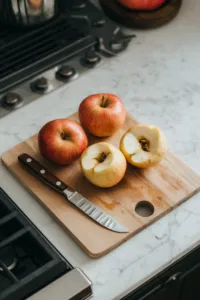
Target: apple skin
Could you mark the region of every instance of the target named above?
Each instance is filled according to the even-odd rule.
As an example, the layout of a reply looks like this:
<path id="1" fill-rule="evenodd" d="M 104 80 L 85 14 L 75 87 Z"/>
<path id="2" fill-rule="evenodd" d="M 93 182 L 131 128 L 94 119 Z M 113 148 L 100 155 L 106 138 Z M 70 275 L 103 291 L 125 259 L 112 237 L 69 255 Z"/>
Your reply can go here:
<path id="1" fill-rule="evenodd" d="M 111 136 L 115 132 L 122 127 L 125 121 L 126 111 L 123 103 L 119 97 L 113 94 L 105 93 L 101 93 L 95 94 L 89 96 L 82 101 L 79 107 L 79 118 L 81 123 L 86 130 L 93 135 L 99 137 L 106 137 Z"/>
<path id="2" fill-rule="evenodd" d="M 57 119 L 52 121 L 51 121 L 44 125 L 39 132 L 38 137 L 38 143 L 40 152 L 42 156 L 50 161 L 59 165 L 66 165 L 71 163 L 81 156 L 82 152 L 87 148 L 88 142 L 87 137 L 83 129 L 79 124 L 72 120 L 66 119 Z"/>
<path id="3" fill-rule="evenodd" d="M 127 163 L 125 158 L 121 151 L 110 143 L 102 142 L 98 142 L 100 143 L 93 144 L 86 149 L 82 154 L 80 160 L 82 171 L 84 175 L 90 182 L 99 187 L 103 188 L 107 188 L 112 187 L 116 185 L 121 181 L 124 176 L 126 171 Z M 101 158 L 103 154 L 104 160 L 100 161 L 99 157 Z"/>
<path id="4" fill-rule="evenodd" d="M 165 0 L 118 0 L 120 4 L 130 9 L 137 10 L 146 10 L 148 11 L 153 10 L 158 8 L 167 1 Z"/>

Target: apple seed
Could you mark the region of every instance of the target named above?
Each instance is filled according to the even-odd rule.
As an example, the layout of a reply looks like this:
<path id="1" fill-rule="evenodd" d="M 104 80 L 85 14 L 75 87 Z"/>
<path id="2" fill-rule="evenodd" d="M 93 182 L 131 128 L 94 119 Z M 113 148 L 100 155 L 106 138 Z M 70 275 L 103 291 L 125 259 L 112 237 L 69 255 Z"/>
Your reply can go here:
<path id="1" fill-rule="evenodd" d="M 150 144 L 150 142 L 144 138 L 142 138 L 139 140 L 139 144 L 140 143 L 143 150 L 147 152 L 149 152 Z"/>
<path id="2" fill-rule="evenodd" d="M 100 154 L 97 159 L 100 163 L 104 162 L 108 155 L 109 154 L 107 154 L 103 152 L 101 153 Z"/>

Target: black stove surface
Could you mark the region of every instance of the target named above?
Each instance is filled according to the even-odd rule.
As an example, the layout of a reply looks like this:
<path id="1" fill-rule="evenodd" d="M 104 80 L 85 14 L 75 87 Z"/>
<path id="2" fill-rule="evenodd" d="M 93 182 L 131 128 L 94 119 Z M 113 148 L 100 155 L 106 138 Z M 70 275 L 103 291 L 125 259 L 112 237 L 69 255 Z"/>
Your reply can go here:
<path id="1" fill-rule="evenodd" d="M 34 29 L 25 29 L 9 26 L 10 27 L 1 26 L 0 37 L 0 93 L 15 85 L 51 67 L 61 61 L 75 55 L 79 52 L 95 44 L 95 40 L 89 31 L 88 20 L 77 16 L 71 17 L 67 11 L 57 18 L 41 27 Z"/>
<path id="2" fill-rule="evenodd" d="M 62 256 L 32 223 L 14 203 L 2 189 L 0 189 L 0 300 L 18 300 L 25 299 L 50 283 L 73 269 L 69 262 L 65 260 Z"/>
<path id="3" fill-rule="evenodd" d="M 116 36 L 114 37 L 116 26 L 117 24 L 107 19 L 103 13 L 88 0 L 61 0 L 61 12 L 58 17 L 50 21 L 41 27 L 30 29 L 26 29 L 15 26 L 5 25 L 0 26 L 0 93 L 4 92 L 28 79 L 33 77 L 64 61 L 73 57 L 87 49 L 94 49 L 98 51 L 102 50 L 106 55 L 114 55 L 124 49 L 130 40 L 123 39 L 120 48 L 114 49 L 113 45 L 116 46 Z M 112 45 L 112 38 L 115 38 Z"/>

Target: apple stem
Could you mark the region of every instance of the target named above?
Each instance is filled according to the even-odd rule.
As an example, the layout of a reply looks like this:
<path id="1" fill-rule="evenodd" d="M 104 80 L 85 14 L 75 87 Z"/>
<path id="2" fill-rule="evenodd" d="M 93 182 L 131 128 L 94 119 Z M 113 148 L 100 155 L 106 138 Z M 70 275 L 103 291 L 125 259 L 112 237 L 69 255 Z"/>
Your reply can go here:
<path id="1" fill-rule="evenodd" d="M 61 137 L 63 140 L 67 140 L 69 137 L 69 135 L 63 132 L 61 132 Z"/>
<path id="2" fill-rule="evenodd" d="M 108 107 L 108 103 L 109 105 L 108 100 L 105 96 L 102 96 L 101 103 L 101 105 L 100 106 L 104 108 Z"/>

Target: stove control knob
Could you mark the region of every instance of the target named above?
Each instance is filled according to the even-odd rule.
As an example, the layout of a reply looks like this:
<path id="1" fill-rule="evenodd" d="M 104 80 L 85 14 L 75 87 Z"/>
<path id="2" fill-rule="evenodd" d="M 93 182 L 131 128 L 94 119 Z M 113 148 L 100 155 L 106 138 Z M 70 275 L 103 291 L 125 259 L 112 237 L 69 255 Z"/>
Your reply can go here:
<path id="1" fill-rule="evenodd" d="M 16 93 L 12 92 L 8 92 L 3 98 L 2 100 L 4 101 L 2 103 L 3 107 L 4 107 L 8 109 L 16 109 L 22 106 L 23 105 L 23 101 L 20 95 Z"/>
<path id="2" fill-rule="evenodd" d="M 114 40 L 111 42 L 111 48 L 113 52 L 114 50 L 114 53 L 120 52 L 126 49 L 128 45 L 129 44 L 120 41 Z"/>
<path id="3" fill-rule="evenodd" d="M 76 70 L 72 67 L 67 65 L 64 65 L 60 67 L 56 73 L 56 78 L 60 81 L 67 82 L 73 79 L 77 76 Z"/>
<path id="4" fill-rule="evenodd" d="M 41 94 L 43 94 L 48 90 L 49 86 L 49 82 L 45 77 L 41 77 L 37 79 L 31 83 L 31 90 L 34 92 Z"/>
<path id="5" fill-rule="evenodd" d="M 101 61 L 101 57 L 94 51 L 96 50 L 90 50 L 90 51 L 85 54 L 85 55 L 81 60 L 82 65 L 86 67 L 91 68 L 95 66 Z"/>
<path id="6" fill-rule="evenodd" d="M 121 52 L 127 48 L 129 43 L 133 40 L 132 39 L 136 37 L 136 35 L 134 34 L 126 34 L 123 32 L 119 30 L 114 34 L 114 36 L 110 43 L 110 46 L 113 52 L 116 53 Z"/>

